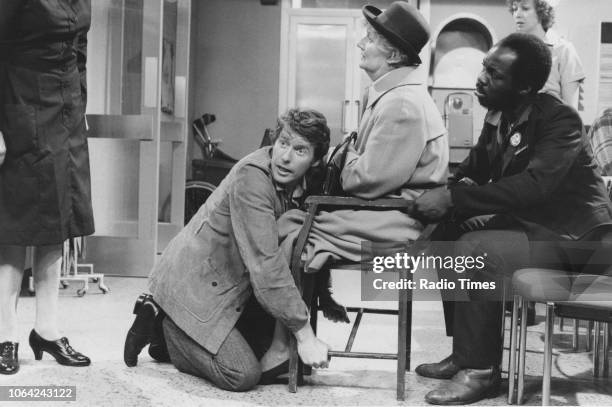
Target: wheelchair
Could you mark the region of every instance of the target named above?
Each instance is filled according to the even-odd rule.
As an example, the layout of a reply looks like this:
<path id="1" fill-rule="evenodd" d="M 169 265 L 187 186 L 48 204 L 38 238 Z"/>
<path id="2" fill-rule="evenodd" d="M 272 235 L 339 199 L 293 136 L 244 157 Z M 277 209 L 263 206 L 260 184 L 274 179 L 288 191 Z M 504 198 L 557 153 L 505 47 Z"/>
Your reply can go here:
<path id="1" fill-rule="evenodd" d="M 202 152 L 202 159 L 196 159 L 192 160 L 192 173 L 193 179 L 187 181 L 185 189 L 185 204 L 184 221 L 186 225 L 200 207 L 205 202 L 238 160 L 230 156 L 224 152 L 218 147 L 221 141 L 212 139 L 207 127 L 216 120 L 215 114 L 205 113 L 199 118 L 195 120 L 192 125 L 193 135 L 195 140 Z M 274 138 L 274 130 L 270 128 L 266 128 L 260 144 L 260 148 L 266 146 L 272 145 Z"/>
<path id="2" fill-rule="evenodd" d="M 212 139 L 207 127 L 217 119 L 214 114 L 206 113 L 192 122 L 192 126 L 193 136 L 202 153 L 202 159 L 196 159 L 192 160 L 192 171 L 193 179 L 187 181 L 185 189 L 185 202 L 184 223 L 187 224 L 192 217 L 205 202 L 238 160 L 228 155 L 218 148 L 221 141 Z"/>

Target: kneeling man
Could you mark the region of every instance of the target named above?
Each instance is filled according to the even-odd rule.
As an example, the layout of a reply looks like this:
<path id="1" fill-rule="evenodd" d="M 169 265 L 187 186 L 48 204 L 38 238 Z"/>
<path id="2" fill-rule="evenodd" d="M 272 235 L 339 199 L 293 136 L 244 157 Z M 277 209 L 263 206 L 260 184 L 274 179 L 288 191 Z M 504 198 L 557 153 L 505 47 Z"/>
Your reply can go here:
<path id="1" fill-rule="evenodd" d="M 277 218 L 284 212 L 294 206 L 308 172 L 318 164 L 329 148 L 329 130 L 325 117 L 314 110 L 292 109 L 279 119 L 274 146 L 260 149 L 240 160 L 187 225 L 169 244 L 151 274 L 149 285 L 152 295 L 141 297 L 135 308 L 136 318 L 127 336 L 124 351 L 124 361 L 129 366 L 136 366 L 138 353 L 151 341 L 149 353 L 158 360 L 169 360 L 181 371 L 207 379 L 220 388 L 233 391 L 249 390 L 259 382 L 268 381 L 288 369 L 288 331 L 296 337 L 300 356 L 303 362 L 316 368 L 328 367 L 328 346 L 316 338 L 308 321 L 308 310 L 294 282 L 287 260 L 278 244 Z M 264 323 L 250 318 L 262 318 L 262 314 L 273 317 L 269 336 Z M 262 335 L 271 338 L 261 353 Z M 253 308 L 264 309 L 257 317 Z"/>

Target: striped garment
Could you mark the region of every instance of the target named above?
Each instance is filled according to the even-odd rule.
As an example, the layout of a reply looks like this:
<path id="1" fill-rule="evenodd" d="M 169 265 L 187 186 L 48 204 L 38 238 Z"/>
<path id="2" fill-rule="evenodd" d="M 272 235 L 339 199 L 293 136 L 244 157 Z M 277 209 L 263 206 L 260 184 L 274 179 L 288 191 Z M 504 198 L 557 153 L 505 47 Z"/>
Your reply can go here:
<path id="1" fill-rule="evenodd" d="M 595 160 L 603 175 L 608 176 L 612 176 L 612 108 L 608 108 L 603 113 L 594 123 L 589 132 L 589 137 Z"/>

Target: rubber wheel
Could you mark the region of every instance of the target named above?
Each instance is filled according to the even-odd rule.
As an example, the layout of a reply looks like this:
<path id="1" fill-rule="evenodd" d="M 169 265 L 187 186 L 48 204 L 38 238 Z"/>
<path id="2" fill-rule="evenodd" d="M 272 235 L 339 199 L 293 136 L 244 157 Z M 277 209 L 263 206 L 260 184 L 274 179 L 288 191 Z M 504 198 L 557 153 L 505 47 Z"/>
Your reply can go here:
<path id="1" fill-rule="evenodd" d="M 206 201 L 216 188 L 216 186 L 208 182 L 202 181 L 194 180 L 186 182 L 185 193 L 185 204 L 184 221 L 186 225 L 189 221 Z"/>

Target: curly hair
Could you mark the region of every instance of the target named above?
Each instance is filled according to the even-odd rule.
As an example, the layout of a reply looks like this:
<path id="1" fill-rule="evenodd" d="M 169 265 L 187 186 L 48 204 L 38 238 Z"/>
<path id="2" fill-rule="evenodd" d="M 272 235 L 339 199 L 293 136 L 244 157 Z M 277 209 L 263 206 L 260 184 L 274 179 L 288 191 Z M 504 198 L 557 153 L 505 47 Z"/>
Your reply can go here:
<path id="1" fill-rule="evenodd" d="M 546 31 L 553 26 L 555 19 L 555 12 L 554 7 L 550 4 L 550 0 L 533 0 L 537 16 L 540 23 L 545 31 Z M 506 2 L 510 13 L 514 13 L 517 7 L 519 7 L 520 3 L 528 0 L 507 0 Z"/>
<path id="2" fill-rule="evenodd" d="M 278 118 L 276 128 L 274 134 L 275 141 L 283 129 L 287 127 L 304 138 L 314 146 L 314 159 L 319 160 L 328 152 L 330 141 L 330 131 L 325 116 L 319 112 L 313 109 L 308 109 L 292 108 L 287 111 Z"/>
<path id="3" fill-rule="evenodd" d="M 497 47 L 505 47 L 515 52 L 517 57 L 512 66 L 512 74 L 514 83 L 521 87 L 529 87 L 532 94 L 536 94 L 544 85 L 550 73 L 552 62 L 551 53 L 548 46 L 540 39 L 533 35 L 522 33 L 512 33 L 498 42 Z"/>

